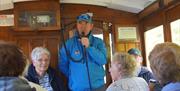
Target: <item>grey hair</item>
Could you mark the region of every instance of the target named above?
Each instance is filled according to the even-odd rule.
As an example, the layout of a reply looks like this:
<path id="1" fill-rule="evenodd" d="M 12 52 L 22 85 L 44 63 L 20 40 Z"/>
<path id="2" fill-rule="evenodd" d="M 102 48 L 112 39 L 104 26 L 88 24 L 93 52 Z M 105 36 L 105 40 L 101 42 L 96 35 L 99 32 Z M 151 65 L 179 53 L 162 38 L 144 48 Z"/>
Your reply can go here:
<path id="1" fill-rule="evenodd" d="M 166 43 L 161 43 L 156 45 L 150 53 L 149 55 L 150 65 L 151 68 L 153 72 L 156 77 L 160 82 L 162 85 L 166 84 L 170 82 L 180 82 L 180 46 L 177 44 L 169 42 L 164 42 Z"/>
<path id="2" fill-rule="evenodd" d="M 115 61 L 120 62 L 118 63 L 122 66 L 118 69 L 121 70 L 122 72 L 121 76 L 124 77 L 135 76 L 136 69 L 137 67 L 135 58 L 131 55 L 127 53 L 115 53 L 113 57 L 113 61 Z"/>
<path id="3" fill-rule="evenodd" d="M 50 53 L 47 48 L 41 47 L 37 47 L 33 49 L 31 53 L 31 57 L 32 61 L 36 61 L 40 59 L 40 55 L 44 54 L 44 53 L 48 55 L 50 59 Z"/>

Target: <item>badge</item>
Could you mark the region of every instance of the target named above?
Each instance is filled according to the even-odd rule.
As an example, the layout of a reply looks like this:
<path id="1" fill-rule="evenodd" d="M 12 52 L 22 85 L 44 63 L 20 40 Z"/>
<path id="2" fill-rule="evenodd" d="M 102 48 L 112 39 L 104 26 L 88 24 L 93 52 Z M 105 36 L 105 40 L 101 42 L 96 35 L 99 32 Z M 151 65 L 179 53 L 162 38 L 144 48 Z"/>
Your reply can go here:
<path id="1" fill-rule="evenodd" d="M 75 51 L 75 55 L 81 54 L 80 53 L 80 52 L 81 51 L 77 50 Z"/>

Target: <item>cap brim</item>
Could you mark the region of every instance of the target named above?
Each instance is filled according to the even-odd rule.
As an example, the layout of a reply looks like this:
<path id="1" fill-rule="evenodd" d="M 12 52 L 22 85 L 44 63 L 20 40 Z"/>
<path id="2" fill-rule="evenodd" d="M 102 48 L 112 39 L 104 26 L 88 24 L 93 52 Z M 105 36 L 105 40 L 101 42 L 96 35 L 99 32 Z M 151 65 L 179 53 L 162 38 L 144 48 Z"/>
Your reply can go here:
<path id="1" fill-rule="evenodd" d="M 77 20 L 77 22 L 84 21 L 89 22 L 87 23 L 92 23 L 92 21 L 90 20 L 84 19 L 81 19 Z"/>

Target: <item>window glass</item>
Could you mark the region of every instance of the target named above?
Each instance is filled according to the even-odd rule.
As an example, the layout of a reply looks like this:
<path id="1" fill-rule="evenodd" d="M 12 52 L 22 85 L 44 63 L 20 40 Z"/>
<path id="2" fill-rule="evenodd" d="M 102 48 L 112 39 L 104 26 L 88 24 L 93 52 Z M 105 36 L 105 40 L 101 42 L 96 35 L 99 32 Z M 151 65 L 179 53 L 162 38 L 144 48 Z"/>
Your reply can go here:
<path id="1" fill-rule="evenodd" d="M 171 32 L 172 42 L 180 45 L 180 19 L 179 18 L 178 20 L 171 22 L 170 26 L 171 24 Z"/>
<path id="2" fill-rule="evenodd" d="M 148 58 L 149 54 L 155 45 L 159 43 L 163 43 L 164 41 L 164 40 L 163 25 L 161 25 L 159 26 L 149 30 L 144 33 L 145 42 L 145 46 L 146 58 L 146 63 L 148 68 L 150 69 L 150 66 Z"/>

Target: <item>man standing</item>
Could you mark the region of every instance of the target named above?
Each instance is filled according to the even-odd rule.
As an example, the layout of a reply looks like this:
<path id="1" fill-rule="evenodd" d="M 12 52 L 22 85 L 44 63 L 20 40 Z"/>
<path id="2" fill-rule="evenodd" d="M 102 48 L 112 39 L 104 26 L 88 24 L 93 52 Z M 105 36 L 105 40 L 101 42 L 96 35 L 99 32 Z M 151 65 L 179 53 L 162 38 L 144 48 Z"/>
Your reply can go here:
<path id="1" fill-rule="evenodd" d="M 104 73 L 103 65 L 106 64 L 106 50 L 105 45 L 101 39 L 97 38 L 92 35 L 91 31 L 93 28 L 93 26 L 92 17 L 86 13 L 85 14 L 81 14 L 81 15 L 77 17 L 77 30 L 74 37 L 73 37 L 66 41 L 66 42 L 59 52 L 59 68 L 62 73 L 68 78 L 68 81 L 69 89 L 73 91 L 103 91 L 105 90 L 104 81 L 105 71 Z"/>

